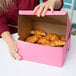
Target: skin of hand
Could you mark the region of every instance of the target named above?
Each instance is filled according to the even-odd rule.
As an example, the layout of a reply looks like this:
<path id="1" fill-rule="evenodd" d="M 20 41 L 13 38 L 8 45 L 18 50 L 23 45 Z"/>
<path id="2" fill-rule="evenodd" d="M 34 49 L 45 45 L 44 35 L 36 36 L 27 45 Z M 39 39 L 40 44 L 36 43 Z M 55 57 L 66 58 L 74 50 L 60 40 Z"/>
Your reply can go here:
<path id="1" fill-rule="evenodd" d="M 34 8 L 33 13 L 34 15 L 36 13 L 39 18 L 41 14 L 42 18 L 43 17 L 45 16 L 48 9 L 52 10 L 51 11 L 52 13 L 54 9 L 59 9 L 61 6 L 61 0 L 48 0 L 45 2 L 40 4 Z"/>
<path id="2" fill-rule="evenodd" d="M 1 36 L 5 41 L 7 44 L 8 45 L 10 54 L 12 58 L 17 60 L 21 60 L 21 58 L 18 53 L 18 51 L 17 42 L 12 38 L 11 34 L 7 31 L 5 33 L 4 31 L 1 35 Z"/>

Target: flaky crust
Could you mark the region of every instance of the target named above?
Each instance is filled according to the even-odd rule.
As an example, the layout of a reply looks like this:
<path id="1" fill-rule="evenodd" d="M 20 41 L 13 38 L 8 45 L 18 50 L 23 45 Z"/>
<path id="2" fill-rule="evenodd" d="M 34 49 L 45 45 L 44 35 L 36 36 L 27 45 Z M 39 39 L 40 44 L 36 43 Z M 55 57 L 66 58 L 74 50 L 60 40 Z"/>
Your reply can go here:
<path id="1" fill-rule="evenodd" d="M 39 35 L 45 36 L 46 34 L 46 32 L 39 30 L 34 30 L 30 32 L 32 33 L 30 34 Z"/>

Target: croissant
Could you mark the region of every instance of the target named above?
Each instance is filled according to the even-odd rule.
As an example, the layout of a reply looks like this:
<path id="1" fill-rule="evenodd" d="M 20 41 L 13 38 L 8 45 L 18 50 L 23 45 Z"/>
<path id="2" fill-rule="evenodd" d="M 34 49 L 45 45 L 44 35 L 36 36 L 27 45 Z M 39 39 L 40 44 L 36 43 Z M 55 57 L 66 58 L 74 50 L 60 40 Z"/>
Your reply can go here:
<path id="1" fill-rule="evenodd" d="M 39 30 L 35 30 L 31 31 L 32 36 L 29 37 L 24 41 L 28 42 L 33 43 L 37 42 L 39 44 L 51 46 L 55 47 L 64 46 L 66 42 L 66 38 L 65 35 L 61 35 L 60 37 L 57 35 L 53 33 L 46 34 L 46 32 Z"/>
<path id="2" fill-rule="evenodd" d="M 35 35 L 28 37 L 25 41 L 27 42 L 34 43 L 38 41 L 38 39 L 42 36 L 36 35 Z"/>
<path id="3" fill-rule="evenodd" d="M 46 37 L 41 37 L 38 41 L 39 44 L 45 45 L 49 45 L 50 47 L 51 44 L 52 43 L 45 38 Z"/>
<path id="4" fill-rule="evenodd" d="M 66 41 L 66 39 L 65 35 L 61 35 L 60 38 L 62 41 Z"/>
<path id="5" fill-rule="evenodd" d="M 32 33 L 30 34 L 39 35 L 45 36 L 46 34 L 46 32 L 39 30 L 34 30 L 30 32 Z"/>
<path id="6" fill-rule="evenodd" d="M 59 38 L 56 34 L 50 33 L 46 35 L 46 39 L 51 41 L 55 40 L 59 40 Z"/>
<path id="7" fill-rule="evenodd" d="M 51 42 L 51 46 L 61 46 L 65 45 L 66 42 L 61 40 L 55 40 Z"/>

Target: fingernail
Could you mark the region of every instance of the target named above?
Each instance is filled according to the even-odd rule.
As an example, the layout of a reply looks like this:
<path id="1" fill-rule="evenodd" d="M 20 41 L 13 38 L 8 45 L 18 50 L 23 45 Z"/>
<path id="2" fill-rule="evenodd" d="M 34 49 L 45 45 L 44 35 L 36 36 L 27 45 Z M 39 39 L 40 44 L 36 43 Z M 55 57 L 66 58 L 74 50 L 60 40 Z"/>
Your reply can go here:
<path id="1" fill-rule="evenodd" d="M 21 60 L 21 57 L 18 58 Z"/>
<path id="2" fill-rule="evenodd" d="M 53 13 L 54 13 L 54 11 L 50 11 Z"/>
<path id="3" fill-rule="evenodd" d="M 42 18 L 43 17 L 46 15 L 42 14 Z"/>
<path id="4" fill-rule="evenodd" d="M 36 15 L 39 17 L 40 17 L 40 15 Z"/>

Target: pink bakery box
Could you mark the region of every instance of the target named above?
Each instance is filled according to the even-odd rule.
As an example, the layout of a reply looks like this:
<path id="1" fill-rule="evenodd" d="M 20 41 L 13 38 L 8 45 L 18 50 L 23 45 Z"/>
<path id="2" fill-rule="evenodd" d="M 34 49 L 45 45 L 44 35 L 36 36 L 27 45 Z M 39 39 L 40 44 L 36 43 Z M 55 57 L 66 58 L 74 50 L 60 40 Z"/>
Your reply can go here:
<path id="1" fill-rule="evenodd" d="M 19 10 L 21 11 L 19 11 L 18 22 L 18 33 L 19 37 L 18 42 L 18 51 L 23 60 L 25 60 L 39 63 L 46 64 L 59 67 L 62 67 L 65 61 L 67 53 L 70 47 L 71 35 L 71 25 L 68 15 L 69 14 L 65 11 L 54 11 L 53 13 L 49 11 L 48 10 L 45 17 L 38 17 L 35 15 L 34 15 L 32 11 Z M 30 42 L 25 42 L 24 39 L 30 35 L 30 31 L 35 29 L 39 29 L 44 31 L 48 33 L 55 33 L 59 35 L 66 35 L 66 40 L 67 40 L 65 45 L 62 47 L 55 47 L 47 46 L 38 44 L 28 43 Z"/>

